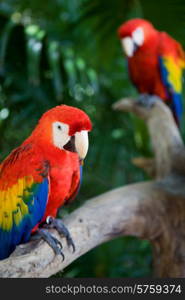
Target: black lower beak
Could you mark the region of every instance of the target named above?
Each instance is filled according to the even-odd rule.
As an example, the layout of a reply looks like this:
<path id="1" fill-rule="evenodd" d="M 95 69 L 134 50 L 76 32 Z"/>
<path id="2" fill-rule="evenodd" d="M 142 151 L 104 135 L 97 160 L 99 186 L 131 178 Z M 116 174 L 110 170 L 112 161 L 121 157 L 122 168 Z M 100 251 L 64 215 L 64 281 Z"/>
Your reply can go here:
<path id="1" fill-rule="evenodd" d="M 134 41 L 134 54 L 138 49 L 139 47 L 138 46 Z"/>
<path id="2" fill-rule="evenodd" d="M 68 151 L 72 152 L 76 152 L 75 143 L 75 136 L 72 136 L 69 141 L 63 148 Z"/>

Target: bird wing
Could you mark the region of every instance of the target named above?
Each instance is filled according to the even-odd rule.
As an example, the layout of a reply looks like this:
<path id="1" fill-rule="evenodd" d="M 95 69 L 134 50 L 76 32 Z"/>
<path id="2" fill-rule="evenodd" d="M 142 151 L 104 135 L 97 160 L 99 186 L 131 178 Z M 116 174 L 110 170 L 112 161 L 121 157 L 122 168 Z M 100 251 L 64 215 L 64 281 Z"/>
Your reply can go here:
<path id="1" fill-rule="evenodd" d="M 48 172 L 49 166 L 46 161 L 40 161 L 37 159 L 33 160 L 34 154 L 32 148 L 29 144 L 25 146 L 21 146 L 13 151 L 3 163 L 0 168 L 0 259 L 6 258 L 14 249 L 20 243 L 28 241 L 33 227 L 40 222 L 43 217 L 46 207 L 49 191 L 49 185 Z"/>
<path id="2" fill-rule="evenodd" d="M 185 56 L 182 48 L 179 43 L 172 39 L 166 34 L 163 33 L 161 45 L 160 50 L 159 63 L 162 80 L 164 85 L 166 89 L 167 97 L 171 99 L 172 103 L 172 109 L 177 119 L 180 120 L 183 111 L 182 104 L 182 92 L 183 74 L 183 70 L 185 67 Z"/>

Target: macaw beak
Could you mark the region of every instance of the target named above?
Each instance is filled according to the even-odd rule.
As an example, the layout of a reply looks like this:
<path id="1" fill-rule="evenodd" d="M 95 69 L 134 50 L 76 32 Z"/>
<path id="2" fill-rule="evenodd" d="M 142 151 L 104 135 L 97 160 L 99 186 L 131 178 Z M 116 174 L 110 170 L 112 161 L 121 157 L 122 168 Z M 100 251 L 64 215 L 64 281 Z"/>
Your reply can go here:
<path id="1" fill-rule="evenodd" d="M 82 132 L 76 132 L 75 137 L 75 148 L 77 153 L 78 153 L 80 160 L 82 160 L 83 161 L 86 156 L 86 155 L 88 151 L 89 142 L 88 139 L 88 132 L 85 130 L 80 131 Z"/>
<path id="2" fill-rule="evenodd" d="M 128 57 L 132 57 L 134 53 L 134 40 L 133 42 L 132 38 L 128 37 L 124 38 L 121 40 L 121 41 L 123 49 L 125 53 Z"/>

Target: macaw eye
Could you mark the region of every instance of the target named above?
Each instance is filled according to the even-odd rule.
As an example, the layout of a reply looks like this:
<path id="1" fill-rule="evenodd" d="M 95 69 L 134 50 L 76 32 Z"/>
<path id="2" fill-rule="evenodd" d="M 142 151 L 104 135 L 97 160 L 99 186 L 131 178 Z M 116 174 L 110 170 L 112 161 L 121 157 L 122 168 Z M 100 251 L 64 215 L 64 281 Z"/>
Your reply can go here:
<path id="1" fill-rule="evenodd" d="M 57 133 L 61 135 L 62 134 L 68 134 L 69 130 L 69 126 L 67 124 L 57 121 L 53 123 L 53 127 Z"/>
<path id="2" fill-rule="evenodd" d="M 52 123 L 52 132 L 53 142 L 55 146 L 61 149 L 63 149 L 63 146 L 70 140 L 69 131 L 69 125 L 66 124 L 58 121 Z"/>

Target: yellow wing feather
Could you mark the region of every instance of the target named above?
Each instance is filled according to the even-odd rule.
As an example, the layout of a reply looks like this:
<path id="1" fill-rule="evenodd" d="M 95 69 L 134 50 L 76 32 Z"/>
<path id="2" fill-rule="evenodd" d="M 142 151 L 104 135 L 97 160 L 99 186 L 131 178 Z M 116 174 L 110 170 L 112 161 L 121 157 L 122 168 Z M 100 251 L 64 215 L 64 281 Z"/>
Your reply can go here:
<path id="1" fill-rule="evenodd" d="M 180 59 L 177 61 L 175 61 L 173 57 L 169 56 L 163 56 L 163 61 L 164 65 L 168 71 L 168 78 L 167 78 L 169 83 L 173 86 L 175 92 L 177 93 L 181 93 L 182 91 L 182 82 L 183 68 L 185 68 L 185 63 L 184 61 Z"/>
<path id="2" fill-rule="evenodd" d="M 29 196 L 29 193 L 28 189 L 32 187 L 34 180 L 33 182 L 33 177 L 29 176 L 29 179 L 28 177 L 20 178 L 16 184 L 6 190 L 0 190 L 0 228 L 6 231 L 10 230 L 11 229 L 13 225 L 13 220 L 16 225 L 19 225 L 25 215 L 28 214 L 28 207 L 26 203 L 24 201 L 25 197 Z"/>

